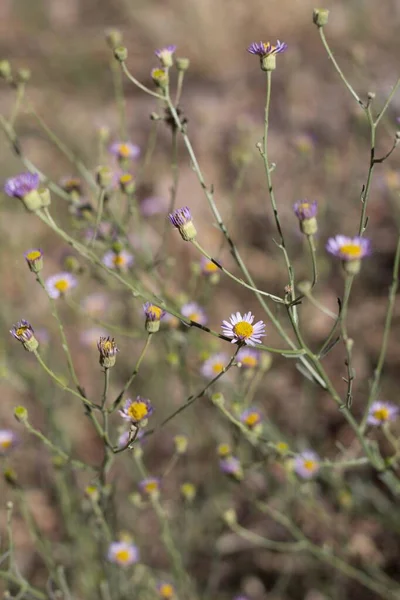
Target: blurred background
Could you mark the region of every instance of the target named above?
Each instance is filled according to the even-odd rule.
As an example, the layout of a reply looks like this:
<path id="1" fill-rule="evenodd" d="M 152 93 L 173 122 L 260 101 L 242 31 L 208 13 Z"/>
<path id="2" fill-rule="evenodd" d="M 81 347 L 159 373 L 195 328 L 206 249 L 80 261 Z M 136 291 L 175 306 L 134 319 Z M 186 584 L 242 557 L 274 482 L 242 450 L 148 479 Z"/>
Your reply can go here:
<path id="1" fill-rule="evenodd" d="M 55 182 L 78 172 L 48 138 L 31 108 L 92 172 L 99 164 L 99 132 L 109 129 L 112 141 L 120 139 L 112 70 L 114 61 L 104 35 L 108 29 L 119 29 L 128 50 L 128 69 L 143 83 L 153 89 L 150 72 L 157 64 L 154 49 L 176 43 L 178 56 L 191 59 L 179 107 L 188 121 L 188 131 L 207 182 L 214 185 L 215 200 L 259 288 L 281 296 L 287 281 L 283 260 L 274 241 L 276 237 L 262 162 L 255 144 L 262 139 L 266 83 L 257 58 L 245 52 L 252 41 L 280 39 L 289 45 L 273 75 L 270 123 L 270 159 L 277 164 L 273 177 L 281 220 L 298 281 L 311 278 L 311 265 L 292 207 L 295 201 L 306 197 L 319 202 L 318 260 L 320 279 L 314 296 L 331 310 L 337 311 L 337 297 L 343 295 L 343 278 L 339 264 L 324 254 L 327 237 L 340 233 L 354 235 L 358 230 L 361 190 L 366 180 L 369 161 L 369 128 L 365 115 L 340 81 L 327 56 L 312 20 L 313 3 L 308 0 L 67 0 L 0 0 L 0 58 L 9 60 L 13 69 L 30 69 L 31 76 L 15 127 L 25 156 Z M 209 598 L 227 600 L 242 592 L 252 600 L 324 600 L 380 597 L 308 556 L 255 549 L 224 529 L 218 507 L 235 506 L 243 525 L 273 539 L 291 539 L 252 506 L 249 496 L 274 497 L 282 508 L 289 506 L 302 528 L 315 543 L 341 550 L 358 568 L 397 577 L 399 546 L 393 499 L 368 468 L 302 486 L 291 480 L 282 461 L 273 460 L 251 473 L 246 484 L 229 484 L 218 470 L 217 444 L 235 438 L 228 426 L 216 416 L 212 406 L 195 406 L 146 442 L 145 462 L 154 475 L 161 475 L 174 452 L 172 437 L 179 432 L 190 436 L 189 452 L 165 480 L 165 501 L 178 531 L 185 529 L 182 545 L 187 555 L 187 568 L 201 590 L 210 592 Z M 70 250 L 37 219 L 22 211 L 20 204 L 0 196 L 2 307 L 0 428 L 16 430 L 22 441 L 10 458 L 39 527 L 63 557 L 65 529 L 49 453 L 13 419 L 13 408 L 20 403 L 28 408 L 34 426 L 55 433 L 61 427 L 74 455 L 92 464 L 101 461 L 102 448 L 80 407 L 38 372 L 38 365 L 7 333 L 14 322 L 26 317 L 43 336 L 43 347 L 56 372 L 66 374 L 61 347 L 46 297 L 27 270 L 22 252 L 40 246 L 45 254 L 45 276 L 64 270 Z M 380 348 L 396 242 L 400 184 L 399 159 L 397 152 L 376 168 L 370 196 L 368 234 L 375 250 L 355 282 L 349 310 L 349 333 L 354 339 L 354 416 L 361 416 Z M 400 4 L 395 0 L 378 3 L 361 0 L 326 0 L 325 7 L 332 10 L 325 34 L 341 67 L 361 98 L 374 92 L 377 113 L 398 78 Z M 93 397 L 100 393 L 102 382 L 97 351 L 88 330 L 109 323 L 132 332 L 132 337 L 114 334 L 121 350 L 111 387 L 116 393 L 129 374 L 145 340 L 141 304 L 109 278 L 81 262 L 74 305 L 63 305 L 61 310 L 80 380 Z M 260 380 L 253 401 L 295 451 L 310 447 L 333 461 L 340 445 L 350 446 L 354 437 L 332 399 L 298 372 L 293 362 L 277 355 Z M 207 354 L 231 349 L 200 331 L 172 332 L 165 328 L 149 353 L 132 391 L 154 399 L 160 421 L 201 385 L 200 366 Z M 195 299 L 205 306 L 211 328 L 219 330 L 221 320 L 236 310 L 255 312 L 257 319 L 264 317 L 254 296 L 223 276 L 217 286 L 201 281 L 192 286 L 200 256 L 171 233 L 163 258 L 169 296 L 179 305 Z M 156 251 L 164 234 L 171 181 L 171 131 L 161 123 L 152 160 L 140 174 L 137 197 L 145 220 L 141 229 L 129 232 L 131 243 L 141 249 L 144 240 Z M 180 139 L 178 148 L 179 182 L 176 205 L 191 207 L 202 245 L 232 271 L 239 274 L 213 218 Z M 137 509 L 129 499 L 137 483 L 121 455 L 110 475 L 122 499 L 116 511 L 120 529 L 131 529 L 141 547 L 144 563 L 168 571 L 168 562 L 156 538 L 156 523 L 148 510 L 133 527 Z M 145 151 L 157 102 L 124 79 L 127 124 L 130 140 Z M 14 519 L 17 559 L 24 576 L 40 587 L 46 574 L 20 513 Z M 400 310 L 396 307 L 380 397 L 397 402 Z M 303 331 L 311 347 L 320 347 L 330 330 L 331 320 L 306 301 L 300 309 Z M 397 93 L 379 128 L 376 155 L 384 155 L 391 147 L 400 118 L 400 97 Z M 340 393 L 346 392 L 344 354 L 340 343 L 325 359 L 326 368 Z M 0 152 L 2 180 L 25 170 L 2 133 Z M 190 510 L 182 507 L 178 489 L 183 480 L 195 483 L 199 494 Z M 15 90 L 2 81 L 0 91 L 0 112 L 8 119 L 15 101 Z M 52 216 L 70 231 L 73 224 L 65 202 L 53 198 Z M 14 495 L 1 481 L 0 527 L 5 530 L 5 501 Z M 227 396 L 234 393 L 238 378 L 236 373 L 216 388 Z M 81 474 L 74 480 L 78 504 L 89 481 Z M 283 342 L 267 321 L 268 345 L 282 348 Z M 245 444 L 241 457 L 250 464 L 261 459 Z M 154 214 L 147 215 L 144 207 L 148 198 L 156 198 Z M 373 433 L 385 454 L 391 452 L 380 433 Z M 76 598 L 85 598 L 77 577 Z M 181 363 L 172 365 L 176 353 Z"/>

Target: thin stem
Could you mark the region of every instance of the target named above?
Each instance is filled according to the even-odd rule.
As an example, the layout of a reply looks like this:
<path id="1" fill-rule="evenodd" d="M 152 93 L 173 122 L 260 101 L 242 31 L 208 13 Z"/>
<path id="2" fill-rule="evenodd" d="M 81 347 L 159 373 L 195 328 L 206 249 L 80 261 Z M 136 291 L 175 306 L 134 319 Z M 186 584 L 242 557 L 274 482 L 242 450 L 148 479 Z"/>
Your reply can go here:
<path id="1" fill-rule="evenodd" d="M 118 111 L 119 121 L 119 132 L 121 141 L 127 141 L 127 134 L 126 111 L 126 105 L 123 86 L 123 82 L 122 73 L 115 59 L 111 60 L 111 68 L 113 79 L 115 98 Z"/>
<path id="2" fill-rule="evenodd" d="M 348 337 L 347 324 L 347 317 L 348 305 L 352 286 L 354 279 L 354 275 L 346 275 L 345 288 L 343 301 L 340 316 L 339 318 L 341 334 L 345 348 L 346 354 L 345 363 L 347 367 L 347 380 L 346 407 L 351 408 L 353 397 L 352 392 L 354 377 L 354 370 L 351 365 L 352 357 L 352 349 L 353 341 Z"/>
<path id="3" fill-rule="evenodd" d="M 150 95 L 159 99 L 164 100 L 163 96 L 154 92 L 139 82 L 129 71 L 125 63 L 126 62 L 121 62 L 121 67 L 128 79 L 144 92 Z"/>
<path id="4" fill-rule="evenodd" d="M 257 505 L 261 511 L 269 515 L 271 518 L 284 527 L 292 534 L 294 538 L 305 544 L 305 549 L 321 561 L 326 563 L 351 578 L 356 580 L 367 588 L 377 593 L 384 599 L 393 598 L 398 598 L 396 592 L 385 587 L 371 578 L 362 571 L 358 570 L 326 548 L 318 546 L 308 539 L 289 517 L 273 508 L 272 506 L 258 502 Z"/>
<path id="5" fill-rule="evenodd" d="M 113 412 L 117 409 L 120 404 L 122 400 L 124 395 L 128 389 L 139 372 L 140 367 L 143 360 L 149 347 L 153 334 L 149 333 L 144 346 L 140 355 L 136 363 L 132 373 L 110 408 L 108 410 L 109 414 Z"/>
<path id="6" fill-rule="evenodd" d="M 48 297 L 52 310 L 52 314 L 56 321 L 59 329 L 62 342 L 62 347 L 64 352 L 66 356 L 68 368 L 70 374 L 75 385 L 81 396 L 85 396 L 83 388 L 80 384 L 75 370 L 71 354 L 67 340 L 63 324 L 58 312 L 57 305 L 55 299 L 51 297 L 47 290 L 45 283 L 40 273 L 36 273 L 36 279 L 43 289 Z"/>
<path id="7" fill-rule="evenodd" d="M 318 273 L 317 264 L 316 253 L 315 240 L 313 235 L 307 235 L 307 240 L 309 247 L 311 257 L 312 261 L 312 267 L 313 277 L 311 286 L 311 290 L 316 285 L 318 278 Z"/>
<path id="8" fill-rule="evenodd" d="M 385 322 L 381 347 L 377 365 L 374 371 L 373 380 L 367 402 L 367 404 L 360 427 L 360 431 L 364 433 L 367 423 L 368 414 L 372 404 L 376 397 L 379 387 L 380 380 L 386 357 L 389 338 L 390 334 L 394 311 L 396 296 L 399 284 L 400 256 L 400 235 L 397 244 L 393 268 L 392 285 L 391 283 L 388 300 L 388 305 Z"/>
<path id="9" fill-rule="evenodd" d="M 263 148 L 261 153 L 264 163 L 265 171 L 267 179 L 269 195 L 277 231 L 280 239 L 279 248 L 282 250 L 288 274 L 290 289 L 290 295 L 292 302 L 295 298 L 294 277 L 293 268 L 288 255 L 279 216 L 272 180 L 272 169 L 269 161 L 268 146 L 269 121 L 272 75 L 272 71 L 267 71 L 267 76 L 266 80 L 267 84 L 265 108 L 264 125 Z M 297 321 L 297 310 L 295 305 L 292 309 L 295 321 Z"/>
<path id="10" fill-rule="evenodd" d="M 373 122 L 371 110 L 370 106 L 368 104 L 366 111 L 367 116 L 370 127 L 370 161 L 366 184 L 362 192 L 361 196 L 362 208 L 360 220 L 359 231 L 360 236 L 364 234 L 366 227 L 367 221 L 366 216 L 366 212 L 369 195 L 375 163 L 375 153 L 376 131 L 376 127 Z"/>
<path id="11" fill-rule="evenodd" d="M 183 87 L 183 83 L 185 74 L 185 71 L 181 70 L 178 73 L 178 77 L 177 84 L 175 100 L 175 106 L 178 106 L 180 101 Z"/>
<path id="12" fill-rule="evenodd" d="M 347 88 L 351 94 L 362 108 L 365 109 L 365 105 L 364 104 L 353 88 L 344 75 L 335 58 L 331 50 L 325 37 L 324 31 L 322 27 L 319 27 L 319 33 L 323 44 L 329 57 L 333 64 L 337 72 Z"/>
<path id="13" fill-rule="evenodd" d="M 384 115 L 399 87 L 400 83 L 400 78 L 399 78 L 393 87 L 383 107 L 375 120 L 374 124 L 375 126 L 376 127 Z"/>
<path id="14" fill-rule="evenodd" d="M 105 188 L 102 187 L 99 192 L 97 210 L 96 220 L 92 237 L 89 241 L 88 246 L 92 247 L 97 237 L 101 221 L 103 215 L 104 205 L 104 200 L 106 192 Z"/>
<path id="15" fill-rule="evenodd" d="M 45 363 L 38 352 L 34 350 L 34 354 L 38 361 L 41 366 L 46 372 L 63 390 L 68 392 L 74 395 L 78 398 L 83 402 L 85 406 L 89 407 L 91 409 L 97 408 L 95 404 L 94 404 L 85 397 L 75 390 L 69 387 L 59 378 L 57 376 Z"/>
<path id="16" fill-rule="evenodd" d="M 108 390 L 109 386 L 109 373 L 110 369 L 106 367 L 104 370 L 104 385 L 102 397 L 101 406 L 101 410 L 103 410 L 105 406 L 107 399 Z"/>
<path id="17" fill-rule="evenodd" d="M 173 419 L 179 414 L 185 410 L 190 406 L 198 399 L 205 395 L 208 389 L 212 386 L 234 365 L 236 357 L 240 349 L 240 346 L 237 346 L 236 350 L 227 365 L 222 369 L 220 373 L 209 382 L 202 390 L 195 395 L 189 397 L 179 408 L 174 411 L 166 418 L 156 427 L 150 430 L 146 431 L 146 437 L 152 434 L 160 429 Z"/>
<path id="18" fill-rule="evenodd" d="M 191 242 L 201 253 L 204 256 L 214 264 L 224 273 L 229 277 L 244 287 L 261 295 L 266 296 L 278 303 L 283 303 L 284 301 L 280 298 L 274 295 L 264 291 L 257 289 L 250 285 L 246 284 L 243 280 L 236 277 L 226 269 L 217 261 L 210 256 L 200 245 L 196 240 L 192 240 Z"/>

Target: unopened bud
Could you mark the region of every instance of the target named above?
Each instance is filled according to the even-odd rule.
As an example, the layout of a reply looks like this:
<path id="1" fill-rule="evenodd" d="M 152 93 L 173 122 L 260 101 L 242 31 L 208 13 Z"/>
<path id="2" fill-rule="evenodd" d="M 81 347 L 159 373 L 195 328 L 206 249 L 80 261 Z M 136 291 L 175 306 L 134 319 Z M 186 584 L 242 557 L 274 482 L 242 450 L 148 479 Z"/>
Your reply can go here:
<path id="1" fill-rule="evenodd" d="M 125 62 L 127 58 L 128 54 L 127 48 L 123 46 L 117 46 L 114 50 L 114 57 L 120 62 Z"/>
<path id="2" fill-rule="evenodd" d="M 1 60 L 0 63 L 0 77 L 7 80 L 10 80 L 12 76 L 12 71 L 10 62 L 7 60 Z"/>
<path id="3" fill-rule="evenodd" d="M 100 188 L 104 189 L 108 187 L 109 187 L 112 182 L 113 175 L 112 171 L 109 167 L 103 166 L 99 166 L 96 171 L 96 180 Z"/>
<path id="4" fill-rule="evenodd" d="M 107 43 L 111 49 L 115 50 L 117 47 L 121 47 L 122 42 L 123 38 L 122 33 L 118 30 L 114 29 L 110 29 L 105 32 L 105 36 Z"/>
<path id="5" fill-rule="evenodd" d="M 323 27 L 328 23 L 329 17 L 329 10 L 324 8 L 315 8 L 313 12 L 313 22 L 319 27 Z"/>
<path id="6" fill-rule="evenodd" d="M 190 60 L 187 58 L 181 57 L 183 58 L 177 58 L 176 61 L 176 66 L 179 72 L 180 71 L 187 71 L 190 65 Z"/>
<path id="7" fill-rule="evenodd" d="M 233 525 L 237 523 L 237 515 L 235 509 L 231 508 L 231 509 L 226 510 L 223 515 L 224 521 L 229 525 Z"/>
<path id="8" fill-rule="evenodd" d="M 14 409 L 14 415 L 17 421 L 21 423 L 24 423 L 28 421 L 28 412 L 26 408 L 22 406 L 19 406 Z"/>
<path id="9" fill-rule="evenodd" d="M 50 206 L 51 202 L 51 196 L 49 188 L 45 187 L 42 187 L 38 189 L 38 193 L 42 202 L 42 207 L 45 207 Z"/>
<path id="10" fill-rule="evenodd" d="M 26 83 L 30 80 L 31 76 L 31 72 L 30 70 L 25 68 L 22 68 L 17 71 L 17 82 L 20 83 Z"/>

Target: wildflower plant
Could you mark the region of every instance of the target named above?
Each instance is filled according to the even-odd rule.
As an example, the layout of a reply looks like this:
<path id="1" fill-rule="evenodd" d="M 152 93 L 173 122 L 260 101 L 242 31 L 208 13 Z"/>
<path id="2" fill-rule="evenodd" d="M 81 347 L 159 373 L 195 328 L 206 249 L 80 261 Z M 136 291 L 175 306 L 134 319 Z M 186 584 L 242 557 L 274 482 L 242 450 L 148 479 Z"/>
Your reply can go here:
<path id="1" fill-rule="evenodd" d="M 379 106 L 373 92 L 358 93 L 343 72 L 324 34 L 330 11 L 318 7 L 310 19 L 334 74 L 364 121 L 360 142 L 369 154 L 359 199 L 354 201 L 354 182 L 345 182 L 347 213 L 339 220 L 340 202 L 333 211 L 331 164 L 320 162 L 318 203 L 299 193 L 285 198 L 275 180 L 290 176 L 290 167 L 272 161 L 276 107 L 286 98 L 273 99 L 276 70 L 282 82 L 296 52 L 293 41 L 255 42 L 241 49 L 251 71 L 251 54 L 261 61 L 253 80 L 265 88 L 262 138 L 254 148 L 234 151 L 236 180 L 225 201 L 202 169 L 190 103 L 185 107 L 185 87 L 192 62 L 172 44 L 140 57 L 147 65 L 147 85 L 130 72 L 130 57 L 120 31 L 107 31 L 119 129 L 100 126 L 89 159 L 71 150 L 36 113 L 29 97 L 29 72 L 0 60 L 0 78 L 15 97 L 14 108 L 0 122 L 22 172 L 4 180 L 5 208 L 12 205 L 13 219 L 24 203 L 24 231 L 40 236 L 18 254 L 25 271 L 18 283 L 18 301 L 4 309 L 11 335 L 0 365 L 14 393 L 23 397 L 0 428 L 0 459 L 7 498 L 1 536 L 0 575 L 9 597 L 44 599 L 50 597 L 120 600 L 130 597 L 183 599 L 248 598 L 239 592 L 262 573 L 264 560 L 248 571 L 241 586 L 220 577 L 222 559 L 228 564 L 227 547 L 253 549 L 283 556 L 285 561 L 304 553 L 317 576 L 315 587 L 330 578 L 321 595 L 398 598 L 400 579 L 391 564 L 400 489 L 399 401 L 389 392 L 392 374 L 384 371 L 395 321 L 400 262 L 399 213 L 394 176 L 386 187 L 394 219 L 381 219 L 382 205 L 372 210 L 374 173 L 394 154 L 400 139 L 392 113 L 400 78 Z M 40 171 L 34 158 L 20 141 L 20 109 L 24 102 L 45 134 L 70 164 L 65 178 Z M 382 267 L 379 296 L 364 328 L 358 304 L 371 273 L 360 268 L 367 257 L 370 270 L 389 246 L 378 232 L 384 225 L 398 241 L 390 247 L 390 274 Z M 58 526 L 52 532 L 40 523 L 28 492 L 34 474 L 17 459 L 25 453 L 28 465 L 40 446 L 49 458 L 35 486 L 47 485 L 40 503 L 51 497 Z M 362 511 L 389 541 L 385 550 L 361 554 L 358 534 L 347 539 Z M 41 567 L 32 578 L 19 557 L 17 532 L 23 520 L 32 537 Z M 258 227 L 264 228 L 257 251 L 246 248 L 246 234 L 255 232 L 235 218 L 250 211 L 252 178 L 257 188 Z M 134 131 L 136 118 L 127 109 L 128 85 L 145 98 L 151 118 L 146 122 L 147 144 Z M 307 151 L 295 161 L 317 156 L 318 135 L 293 132 L 293 139 L 307 139 Z M 374 336 L 372 359 L 360 360 L 365 328 Z M 294 600 L 311 582 L 299 570 L 290 591 Z M 63 265 L 58 273 L 47 233 L 62 245 Z M 389 287 L 382 335 L 375 341 L 384 287 Z M 34 328 L 41 330 L 43 315 L 48 316 L 48 344 L 39 344 Z M 184 166 L 201 196 L 180 184 Z M 270 589 L 290 589 L 285 567 L 285 579 L 277 575 Z M 168 180 L 169 199 L 158 196 L 158 178 Z M 392 145 L 378 153 L 387 141 L 377 135 L 383 129 L 391 133 Z M 198 556 L 205 560 L 207 574 L 197 572 Z M 259 158 L 263 181 L 250 164 Z M 30 322 L 17 314 L 23 305 Z M 376 547 L 369 537 L 362 550 Z"/>

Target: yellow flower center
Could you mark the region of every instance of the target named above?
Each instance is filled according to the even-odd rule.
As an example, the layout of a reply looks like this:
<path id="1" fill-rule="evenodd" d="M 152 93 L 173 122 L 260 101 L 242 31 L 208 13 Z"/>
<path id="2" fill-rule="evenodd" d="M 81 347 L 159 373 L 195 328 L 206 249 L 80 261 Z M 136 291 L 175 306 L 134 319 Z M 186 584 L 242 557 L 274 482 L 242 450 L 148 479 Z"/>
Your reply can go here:
<path id="1" fill-rule="evenodd" d="M 201 319 L 201 315 L 198 313 L 194 312 L 189 315 L 189 319 L 195 321 L 200 321 Z"/>
<path id="2" fill-rule="evenodd" d="M 245 356 L 244 358 L 240 360 L 240 362 L 248 367 L 252 368 L 257 366 L 258 362 L 258 360 L 256 357 L 252 356 Z"/>
<path id="3" fill-rule="evenodd" d="M 148 408 L 145 402 L 136 401 L 131 404 L 127 410 L 127 413 L 130 418 L 135 421 L 139 421 L 143 419 L 148 413 Z"/>
<path id="4" fill-rule="evenodd" d="M 162 313 L 162 309 L 154 305 L 151 305 L 148 310 L 149 313 L 153 313 L 155 316 L 156 320 L 160 320 Z"/>
<path id="5" fill-rule="evenodd" d="M 6 449 L 10 448 L 12 444 L 12 439 L 10 438 L 6 438 L 8 439 L 4 439 L 0 440 L 0 447 L 4 449 Z"/>
<path id="6" fill-rule="evenodd" d="M 35 251 L 29 252 L 26 256 L 26 258 L 31 261 L 33 261 L 39 259 L 41 256 L 41 252 L 37 250 L 33 250 Z"/>
<path id="7" fill-rule="evenodd" d="M 346 256 L 350 258 L 356 259 L 360 257 L 362 253 L 362 249 L 360 245 L 359 244 L 349 243 L 350 244 L 345 244 L 340 247 L 340 250 L 341 254 Z"/>
<path id="8" fill-rule="evenodd" d="M 310 459 L 306 459 L 305 461 L 304 459 L 303 465 L 306 470 L 311 471 L 315 470 L 316 466 L 316 462 L 314 460 Z"/>
<path id="9" fill-rule="evenodd" d="M 243 339 L 248 339 L 253 333 L 254 329 L 252 325 L 246 321 L 240 321 L 233 327 L 233 331 L 238 338 Z"/>
<path id="10" fill-rule="evenodd" d="M 153 69 L 152 73 L 152 77 L 155 79 L 163 79 L 165 76 L 165 71 L 162 69 Z"/>
<path id="11" fill-rule="evenodd" d="M 283 453 L 288 451 L 289 447 L 287 443 L 285 442 L 278 442 L 276 446 L 276 447 L 278 451 Z"/>
<path id="12" fill-rule="evenodd" d="M 121 563 L 127 563 L 130 559 L 131 555 L 129 550 L 127 549 L 121 549 L 117 551 L 115 555 L 116 560 Z"/>
<path id="13" fill-rule="evenodd" d="M 133 176 L 130 174 L 125 174 L 121 176 L 119 181 L 124 184 L 127 183 L 131 182 L 133 180 Z"/>
<path id="14" fill-rule="evenodd" d="M 380 408 L 375 410 L 373 414 L 373 416 L 377 419 L 381 421 L 387 421 L 389 418 L 389 411 L 386 407 L 382 407 Z"/>
<path id="15" fill-rule="evenodd" d="M 205 263 L 203 267 L 204 271 L 208 273 L 212 273 L 218 271 L 218 267 L 211 261 L 209 261 Z"/>
<path id="16" fill-rule="evenodd" d="M 144 487 L 145 491 L 149 494 L 158 490 L 158 482 L 156 481 L 149 481 L 151 482 L 147 482 Z"/>
<path id="17" fill-rule="evenodd" d="M 299 208 L 300 212 L 302 210 L 307 210 L 310 206 L 311 205 L 307 202 L 306 202 L 299 204 Z"/>
<path id="18" fill-rule="evenodd" d="M 250 427 L 255 425 L 259 422 L 260 418 L 260 416 L 256 413 L 250 413 L 245 419 L 245 423 Z"/>
<path id="19" fill-rule="evenodd" d="M 23 336 L 23 335 L 28 329 L 28 327 L 24 326 L 22 326 L 16 330 L 16 335 L 19 337 Z"/>
<path id="20" fill-rule="evenodd" d="M 163 584 L 160 588 L 159 590 L 161 598 L 170 599 L 173 597 L 174 593 L 173 587 L 169 584 Z"/>
<path id="21" fill-rule="evenodd" d="M 219 456 L 224 457 L 222 456 L 227 456 L 231 453 L 231 449 L 229 445 L 227 444 L 220 444 L 218 447 L 218 452 Z"/>
<path id="22" fill-rule="evenodd" d="M 66 291 L 69 287 L 69 282 L 65 279 L 59 279 L 54 285 L 54 286 L 58 291 L 62 292 Z"/>
<path id="23" fill-rule="evenodd" d="M 124 256 L 120 254 L 116 254 L 113 258 L 113 262 L 115 266 L 123 266 L 126 262 L 126 260 Z"/>
<path id="24" fill-rule="evenodd" d="M 112 351 L 113 351 L 113 345 L 112 341 L 108 340 L 106 340 L 102 345 L 102 350 L 104 353 L 108 353 Z"/>
<path id="25" fill-rule="evenodd" d="M 120 156 L 124 157 L 125 158 L 130 156 L 131 151 L 130 147 L 126 144 L 120 144 L 118 148 L 118 152 Z"/>
<path id="26" fill-rule="evenodd" d="M 222 372 L 224 368 L 224 366 L 222 363 L 218 362 L 217 362 L 212 365 L 212 369 L 214 373 L 218 374 Z"/>

